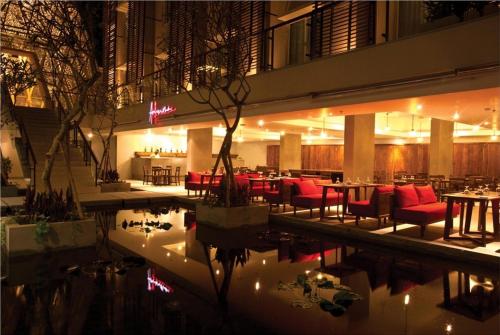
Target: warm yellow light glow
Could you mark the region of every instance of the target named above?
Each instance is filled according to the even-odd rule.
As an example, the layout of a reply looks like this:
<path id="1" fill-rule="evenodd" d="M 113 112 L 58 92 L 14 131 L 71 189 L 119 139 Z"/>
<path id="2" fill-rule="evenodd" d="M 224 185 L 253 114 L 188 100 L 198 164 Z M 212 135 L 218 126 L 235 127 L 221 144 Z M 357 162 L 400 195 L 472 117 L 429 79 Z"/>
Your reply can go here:
<path id="1" fill-rule="evenodd" d="M 87 135 L 89 139 L 92 139 L 93 135 L 92 133 L 88 133 L 88 135 Z"/>
<path id="2" fill-rule="evenodd" d="M 399 145 L 404 145 L 406 142 L 402 139 L 395 139 L 394 142 L 394 144 Z"/>
<path id="3" fill-rule="evenodd" d="M 187 263 L 187 258 L 184 258 L 184 263 Z"/>
<path id="4" fill-rule="evenodd" d="M 244 139 L 242 136 L 238 136 L 237 138 L 237 142 L 240 143 L 241 143 L 245 140 Z"/>
<path id="5" fill-rule="evenodd" d="M 423 106 L 421 104 L 417 104 L 416 109 L 420 111 L 421 109 L 422 111 Z"/>
<path id="6" fill-rule="evenodd" d="M 259 120 L 258 122 L 258 126 L 261 127 L 264 125 L 264 121 L 263 120 Z"/>
<path id="7" fill-rule="evenodd" d="M 256 291 L 260 290 L 260 284 L 258 280 L 255 284 L 255 289 Z"/>
<path id="8" fill-rule="evenodd" d="M 474 125 L 473 127 L 473 131 L 475 131 L 476 132 L 480 130 L 480 126 L 478 125 Z"/>
<path id="9" fill-rule="evenodd" d="M 317 260 L 320 261 L 321 261 L 322 257 L 321 259 L 321 256 L 318 256 Z"/>
<path id="10" fill-rule="evenodd" d="M 417 138 L 417 142 L 420 143 L 422 143 L 424 140 L 424 138 L 420 136 L 420 137 Z"/>
<path id="11" fill-rule="evenodd" d="M 305 274 L 308 275 L 310 272 L 310 270 L 305 270 Z"/>
<path id="12" fill-rule="evenodd" d="M 323 276 L 320 272 L 317 276 L 318 281 L 319 280 L 322 280 L 323 278 Z"/>
<path id="13" fill-rule="evenodd" d="M 142 248 L 145 248 L 145 244 L 142 244 Z"/>
<path id="14" fill-rule="evenodd" d="M 498 139 L 498 135 L 493 135 L 489 138 L 493 141 L 497 141 Z"/>
<path id="15" fill-rule="evenodd" d="M 283 135 L 281 136 L 285 135 L 285 131 L 281 130 L 283 131 L 280 131 L 280 135 Z"/>
<path id="16" fill-rule="evenodd" d="M 327 133 L 323 131 L 320 133 L 320 137 L 323 138 L 327 138 Z"/>
<path id="17" fill-rule="evenodd" d="M 452 332 L 452 328 L 453 329 L 451 324 L 446 324 L 445 330 L 448 334 Z"/>
<path id="18" fill-rule="evenodd" d="M 169 257 L 170 257 L 171 253 L 170 255 L 170 252 L 167 252 L 166 256 Z"/>
<path id="19" fill-rule="evenodd" d="M 314 130 L 314 128 L 313 127 L 309 127 L 308 130 L 309 132 Z"/>
<path id="20" fill-rule="evenodd" d="M 456 111 L 453 115 L 453 119 L 456 120 L 458 120 L 460 117 L 459 113 L 457 112 Z"/>
<path id="21" fill-rule="evenodd" d="M 215 273 L 217 275 L 221 274 L 220 273 L 220 271 L 218 268 Z"/>
<path id="22" fill-rule="evenodd" d="M 306 140 L 306 144 L 312 144 L 312 140 L 311 139 L 307 139 L 309 140 Z"/>
<path id="23" fill-rule="evenodd" d="M 415 130 L 411 130 L 409 133 L 409 136 L 412 137 L 416 137 L 417 134 Z"/>
<path id="24" fill-rule="evenodd" d="M 384 129 L 385 133 L 386 132 L 390 131 L 390 127 L 388 126 L 387 125 Z"/>
<path id="25" fill-rule="evenodd" d="M 404 298 L 404 305 L 408 305 L 410 302 L 410 295 L 408 294 L 406 294 Z"/>
<path id="26" fill-rule="evenodd" d="M 264 265 L 266 265 L 266 261 L 264 258 L 262 261 L 263 266 Z"/>

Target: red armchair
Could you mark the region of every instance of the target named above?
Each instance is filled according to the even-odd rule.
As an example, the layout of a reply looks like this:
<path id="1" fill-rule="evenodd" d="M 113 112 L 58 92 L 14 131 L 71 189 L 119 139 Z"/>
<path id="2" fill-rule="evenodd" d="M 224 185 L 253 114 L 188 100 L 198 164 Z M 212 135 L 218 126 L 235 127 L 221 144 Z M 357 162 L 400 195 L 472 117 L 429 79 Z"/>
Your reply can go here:
<path id="1" fill-rule="evenodd" d="M 395 187 L 395 202 L 392 215 L 393 221 L 393 231 L 396 231 L 397 222 L 407 222 L 413 224 L 420 225 L 420 237 L 424 236 L 426 225 L 445 220 L 447 203 L 443 202 L 438 202 L 431 185 L 423 186 L 415 186 L 411 184 L 408 185 Z M 460 206 L 454 203 L 453 212 L 453 217 L 456 217 L 460 211 Z"/>
<path id="2" fill-rule="evenodd" d="M 235 180 L 239 187 L 248 187 L 250 197 L 253 199 L 255 197 L 259 196 L 263 196 L 265 192 L 270 190 L 269 185 L 265 185 L 265 183 L 258 182 L 253 184 L 251 188 L 249 178 L 259 178 L 260 176 L 259 174 L 249 173 L 250 174 L 245 174 L 235 175 Z"/>
<path id="3" fill-rule="evenodd" d="M 322 201 L 322 187 L 317 185 L 311 180 L 305 180 L 303 181 L 295 181 L 292 190 L 291 204 L 294 208 L 294 215 L 296 215 L 296 207 L 306 208 L 310 208 L 310 217 L 312 217 L 312 210 L 315 208 L 320 208 Z M 328 207 L 334 205 L 342 204 L 343 194 L 331 191 L 327 193 L 326 206 Z"/>
<path id="4" fill-rule="evenodd" d="M 349 202 L 348 206 L 350 213 L 356 216 L 356 225 L 358 225 L 360 217 L 378 218 L 378 227 L 380 228 L 382 218 L 384 219 L 384 223 L 386 223 L 387 219 L 390 215 L 391 201 L 391 197 L 394 191 L 394 186 L 390 185 L 386 186 L 380 186 L 375 188 L 370 199 L 369 200 L 355 201 Z"/>
<path id="5" fill-rule="evenodd" d="M 200 191 L 199 196 L 202 196 L 202 191 L 206 189 L 209 183 L 210 177 L 204 177 L 201 173 L 193 172 L 188 172 L 188 175 L 185 176 L 185 188 L 188 192 L 188 196 L 190 195 L 190 191 L 194 191 L 196 196 L 198 191 Z M 217 192 L 220 187 L 220 182 L 223 177 L 216 176 L 214 181 L 212 185 L 211 191 Z"/>
<path id="6" fill-rule="evenodd" d="M 293 183 L 295 181 L 299 181 L 299 178 L 286 178 L 278 181 L 277 187 L 273 190 L 265 191 L 263 196 L 265 200 L 269 203 L 271 210 L 273 205 L 277 205 L 279 210 L 280 204 L 283 204 L 283 213 L 285 210 L 286 203 L 290 203 L 292 191 Z"/>

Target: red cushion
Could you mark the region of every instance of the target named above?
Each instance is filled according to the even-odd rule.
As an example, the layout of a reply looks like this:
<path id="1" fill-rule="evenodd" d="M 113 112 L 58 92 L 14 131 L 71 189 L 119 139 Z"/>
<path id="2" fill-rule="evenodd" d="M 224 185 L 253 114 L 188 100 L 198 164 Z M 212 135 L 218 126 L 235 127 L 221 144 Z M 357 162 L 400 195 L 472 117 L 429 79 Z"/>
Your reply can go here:
<path id="1" fill-rule="evenodd" d="M 415 186 L 416 191 L 419 199 L 419 203 L 422 204 L 426 204 L 433 203 L 437 202 L 437 198 L 432 187 L 429 185 L 425 185 L 427 186 Z"/>
<path id="2" fill-rule="evenodd" d="M 322 194 L 311 194 L 307 195 L 299 195 L 292 197 L 291 204 L 293 206 L 308 208 L 317 208 L 321 206 L 322 198 Z M 330 206 L 339 204 L 343 204 L 342 203 L 343 194 L 339 193 L 327 193 L 326 206 Z"/>
<path id="3" fill-rule="evenodd" d="M 419 205 L 406 208 L 395 208 L 394 213 L 394 218 L 403 221 L 418 224 L 427 224 L 440 221 L 445 220 L 446 214 L 446 210 L 447 204 L 443 202 L 437 202 L 431 204 Z M 453 212 L 453 216 L 457 216 L 460 211 L 460 205 L 454 203 L 452 214 Z"/>
<path id="4" fill-rule="evenodd" d="M 396 186 L 395 189 L 395 193 L 398 206 L 398 207 L 403 208 L 420 205 L 419 204 L 419 199 L 415 189 L 414 184 L 410 184 L 408 185 L 400 186 Z"/>
<path id="5" fill-rule="evenodd" d="M 307 180 L 303 181 L 295 182 L 294 183 L 297 189 L 299 195 L 304 195 L 319 194 L 321 193 L 316 186 L 312 180 Z"/>
<path id="6" fill-rule="evenodd" d="M 201 181 L 201 175 L 199 173 L 195 172 L 188 172 L 188 180 L 191 182 L 197 182 Z"/>
<path id="7" fill-rule="evenodd" d="M 348 206 L 349 210 L 353 215 L 367 217 L 373 217 L 376 215 L 375 210 L 375 206 L 371 204 L 369 200 L 364 200 L 362 201 L 354 201 L 349 203 Z"/>
<path id="8" fill-rule="evenodd" d="M 321 178 L 320 176 L 309 176 L 311 177 L 305 176 L 300 176 L 300 181 L 313 180 L 313 181 L 318 180 L 322 179 Z"/>
<path id="9" fill-rule="evenodd" d="M 293 185 L 294 182 L 300 181 L 300 179 L 298 178 L 284 178 L 280 180 L 282 181 L 284 185 Z"/>
<path id="10" fill-rule="evenodd" d="M 383 185 L 385 186 L 381 186 L 375 187 L 375 188 L 370 199 L 370 204 L 374 204 L 373 205 L 377 202 L 378 198 L 378 195 L 384 193 L 393 193 L 394 191 L 394 186 L 392 185 Z"/>
<path id="11" fill-rule="evenodd" d="M 249 178 L 258 178 L 262 176 L 257 173 L 248 173 L 247 176 Z"/>

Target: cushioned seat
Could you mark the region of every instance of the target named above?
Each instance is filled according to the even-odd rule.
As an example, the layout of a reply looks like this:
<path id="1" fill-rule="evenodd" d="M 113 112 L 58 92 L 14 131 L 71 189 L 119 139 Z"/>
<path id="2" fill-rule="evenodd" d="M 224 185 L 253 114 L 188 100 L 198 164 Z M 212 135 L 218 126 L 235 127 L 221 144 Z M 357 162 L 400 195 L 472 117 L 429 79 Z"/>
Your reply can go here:
<path id="1" fill-rule="evenodd" d="M 374 217 L 375 215 L 375 206 L 370 204 L 370 200 L 364 200 L 360 201 L 353 201 L 348 204 L 349 211 L 353 214 L 357 216 L 366 217 Z"/>
<path id="2" fill-rule="evenodd" d="M 443 202 L 438 202 L 431 185 L 423 186 L 416 186 L 411 184 L 403 186 L 396 186 L 395 191 L 395 204 L 393 212 L 393 230 L 396 231 L 397 220 L 410 223 L 420 225 L 421 229 L 420 233 L 423 238 L 426 225 L 445 220 L 447 208 L 447 204 Z M 454 204 L 451 216 L 456 217 L 460 212 L 460 205 Z"/>
<path id="3" fill-rule="evenodd" d="M 315 184 L 313 180 L 294 181 L 293 193 L 291 199 L 291 205 L 294 206 L 294 215 L 296 212 L 296 207 L 309 208 L 310 210 L 310 216 L 312 216 L 312 208 L 320 208 L 322 203 L 322 192 L 323 188 Z M 343 194 L 332 191 L 327 193 L 326 204 L 324 205 L 329 206 L 342 204 Z"/>
<path id="4" fill-rule="evenodd" d="M 356 216 L 356 226 L 359 222 L 360 217 L 370 217 L 378 219 L 378 226 L 380 227 L 381 223 L 381 219 L 384 218 L 384 223 L 386 219 L 390 214 L 390 203 L 391 201 L 390 196 L 394 190 L 394 186 L 390 185 L 385 186 L 379 186 L 375 188 L 370 198 L 370 200 L 356 201 L 351 202 L 348 204 L 350 213 Z"/>
<path id="5" fill-rule="evenodd" d="M 435 202 L 437 203 L 432 203 L 420 205 L 404 208 L 395 208 L 394 213 L 394 217 L 399 220 L 417 224 L 423 224 L 423 225 L 440 221 L 445 220 L 446 214 L 446 210 L 447 204 L 444 202 Z M 453 209 L 453 216 L 457 216 L 460 211 L 460 207 L 458 204 L 454 204 Z"/>
<path id="6" fill-rule="evenodd" d="M 292 191 L 291 191 L 294 182 L 300 180 L 296 178 L 285 178 L 280 180 L 279 180 L 274 190 L 269 190 L 266 188 L 263 195 L 264 199 L 270 204 L 271 209 L 273 205 L 277 205 L 279 210 L 279 205 L 283 203 L 283 211 L 285 211 L 286 204 L 290 202 Z"/>

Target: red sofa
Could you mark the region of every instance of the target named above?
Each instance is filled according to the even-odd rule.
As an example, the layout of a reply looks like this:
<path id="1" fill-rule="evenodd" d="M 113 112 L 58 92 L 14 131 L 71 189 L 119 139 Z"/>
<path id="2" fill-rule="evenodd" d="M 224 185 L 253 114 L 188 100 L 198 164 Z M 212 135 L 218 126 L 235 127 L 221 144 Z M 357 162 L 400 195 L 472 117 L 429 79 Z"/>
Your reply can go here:
<path id="1" fill-rule="evenodd" d="M 395 199 L 392 216 L 393 222 L 393 230 L 396 231 L 397 222 L 405 222 L 421 226 L 420 234 L 422 238 L 424 236 L 426 225 L 445 220 L 447 203 L 443 202 L 438 202 L 431 185 L 423 186 L 416 186 L 412 184 L 401 186 L 396 186 L 394 195 Z M 452 213 L 454 218 L 460 213 L 460 205 L 454 204 Z"/>
<path id="2" fill-rule="evenodd" d="M 188 175 L 185 176 L 185 188 L 188 192 L 188 197 L 190 191 L 194 191 L 196 196 L 198 191 L 200 191 L 199 197 L 202 195 L 202 191 L 206 189 L 209 183 L 210 177 L 206 177 L 202 178 L 201 174 L 197 172 L 188 172 Z M 220 184 L 222 177 L 216 176 L 213 184 L 211 190 L 216 193 L 220 187 Z M 202 184 L 202 180 L 203 178 L 203 186 Z"/>
<path id="3" fill-rule="evenodd" d="M 350 213 L 356 216 L 356 225 L 358 225 L 360 217 L 378 218 L 378 227 L 380 228 L 382 217 L 385 223 L 387 219 L 390 215 L 391 201 L 391 196 L 394 191 L 394 186 L 388 185 L 384 186 L 375 187 L 373 192 L 369 200 L 355 201 L 349 202 L 348 207 Z"/>
<path id="4" fill-rule="evenodd" d="M 299 178 L 286 178 L 278 181 L 275 190 L 269 190 L 265 191 L 263 196 L 266 201 L 270 204 L 270 210 L 273 205 L 277 205 L 279 210 L 280 204 L 283 204 L 283 211 L 285 211 L 285 207 L 287 203 L 290 203 L 291 199 L 292 189 L 294 181 L 299 181 Z"/>
<path id="5" fill-rule="evenodd" d="M 252 188 L 250 188 L 250 185 L 249 178 L 259 178 L 260 176 L 259 174 L 255 173 L 248 173 L 250 174 L 245 174 L 235 175 L 235 180 L 239 187 L 243 188 L 244 186 L 248 187 L 250 197 L 252 198 L 258 196 L 263 196 L 265 192 L 270 190 L 270 188 L 268 184 L 263 185 L 263 183 L 259 182 L 254 182 Z"/>
<path id="6" fill-rule="evenodd" d="M 301 181 L 295 181 L 292 190 L 292 195 L 290 204 L 294 207 L 294 216 L 296 213 L 296 207 L 306 208 L 310 208 L 310 217 L 312 217 L 312 210 L 315 208 L 320 208 L 322 201 L 322 192 L 323 188 L 320 186 L 315 184 L 313 180 L 305 180 Z M 342 204 L 343 194 L 335 192 L 333 191 L 327 193 L 326 206 L 329 206 Z"/>

